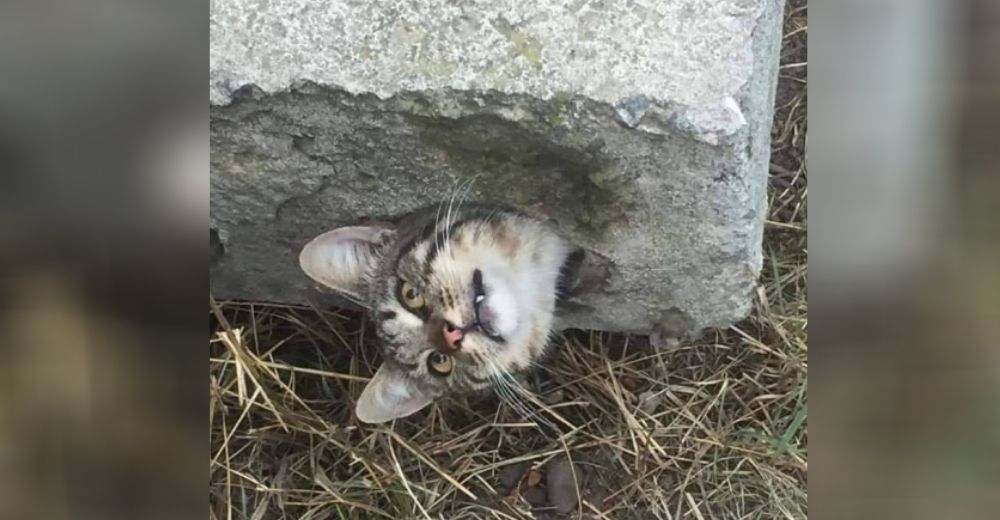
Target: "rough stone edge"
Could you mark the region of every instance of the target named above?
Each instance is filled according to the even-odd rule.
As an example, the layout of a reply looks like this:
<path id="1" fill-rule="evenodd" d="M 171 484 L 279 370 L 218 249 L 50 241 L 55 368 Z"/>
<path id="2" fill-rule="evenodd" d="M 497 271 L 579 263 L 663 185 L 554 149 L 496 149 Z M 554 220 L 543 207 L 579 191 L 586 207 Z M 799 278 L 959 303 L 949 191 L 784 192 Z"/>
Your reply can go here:
<path id="1" fill-rule="evenodd" d="M 747 187 L 758 201 L 760 213 L 748 242 L 753 247 L 750 256 L 753 260 L 751 281 L 747 284 L 747 294 L 734 295 L 739 304 L 732 307 L 736 311 L 728 317 L 711 323 L 695 323 L 682 311 L 672 309 L 664 313 L 660 321 L 654 325 L 651 335 L 655 342 L 661 343 L 671 338 L 700 336 L 702 329 L 726 327 L 748 317 L 753 309 L 761 271 L 763 267 L 763 245 L 765 221 L 767 217 L 767 191 L 770 167 L 771 143 L 771 132 L 778 79 L 785 0 L 771 0 L 758 16 L 751 38 L 754 67 L 750 77 L 737 94 L 736 100 L 742 113 L 748 115 L 745 126 L 735 138 L 726 140 L 733 146 L 740 146 L 735 141 L 741 138 L 747 140 L 743 144 L 746 161 L 741 162 L 745 175 L 740 176 L 748 181 Z"/>
<path id="2" fill-rule="evenodd" d="M 756 196 L 760 204 L 761 214 L 753 231 L 753 238 L 750 242 L 755 247 L 752 252 L 755 283 L 749 288 L 750 293 L 743 298 L 742 312 L 733 317 L 733 322 L 746 318 L 752 311 L 756 297 L 754 293 L 759 284 L 759 276 L 763 266 L 763 244 L 765 223 L 767 216 L 767 189 L 769 181 L 772 129 L 779 69 L 781 44 L 783 37 L 783 21 L 785 0 L 769 0 L 769 5 L 761 12 L 751 36 L 751 41 L 754 66 L 750 78 L 738 94 L 739 103 L 744 113 L 748 114 L 746 153 L 748 158 L 743 167 L 760 172 L 755 175 L 747 175 L 743 177 L 757 183 L 747 187 L 758 192 Z M 728 323 L 710 324 L 716 327 L 728 326 Z"/>

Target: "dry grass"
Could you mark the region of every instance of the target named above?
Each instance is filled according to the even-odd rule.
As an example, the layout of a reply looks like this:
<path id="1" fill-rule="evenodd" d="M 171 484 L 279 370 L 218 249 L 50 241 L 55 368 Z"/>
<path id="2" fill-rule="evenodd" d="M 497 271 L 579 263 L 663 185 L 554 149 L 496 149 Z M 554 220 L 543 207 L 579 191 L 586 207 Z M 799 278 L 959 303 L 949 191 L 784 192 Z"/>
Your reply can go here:
<path id="1" fill-rule="evenodd" d="M 557 405 L 535 404 L 559 431 L 540 429 L 495 399 L 436 407 L 420 420 L 397 421 L 394 426 L 367 427 L 352 417 L 351 405 L 373 368 L 374 339 L 362 316 L 300 307 L 225 302 L 212 305 L 210 514 L 212 518 L 530 518 L 556 516 L 551 507 L 532 508 L 518 490 L 538 475 L 523 477 L 520 487 L 501 484 L 506 466 L 541 467 L 550 459 L 567 456 L 583 468 L 579 483 L 588 488 L 583 505 L 568 517 L 619 518 L 805 518 L 807 381 L 806 276 L 805 66 L 783 67 L 775 123 L 770 212 L 765 245 L 765 265 L 755 313 L 742 323 L 666 349 L 653 349 L 645 338 L 582 332 L 566 334 L 551 365 L 549 391 L 562 393 Z M 805 63 L 805 2 L 789 1 L 783 65 Z"/>

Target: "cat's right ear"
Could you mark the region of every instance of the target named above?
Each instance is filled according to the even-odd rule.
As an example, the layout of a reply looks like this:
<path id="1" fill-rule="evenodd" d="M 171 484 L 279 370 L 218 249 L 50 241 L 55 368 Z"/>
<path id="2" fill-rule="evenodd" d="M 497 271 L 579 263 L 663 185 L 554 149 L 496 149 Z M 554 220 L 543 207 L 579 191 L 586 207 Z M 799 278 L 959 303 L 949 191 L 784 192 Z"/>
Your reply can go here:
<path id="1" fill-rule="evenodd" d="M 304 246 L 299 256 L 300 267 L 311 279 L 325 286 L 353 297 L 358 300 L 362 300 L 364 295 L 364 273 L 379 260 L 394 233 L 392 228 L 377 226 L 351 226 L 334 229 L 318 236 Z"/>

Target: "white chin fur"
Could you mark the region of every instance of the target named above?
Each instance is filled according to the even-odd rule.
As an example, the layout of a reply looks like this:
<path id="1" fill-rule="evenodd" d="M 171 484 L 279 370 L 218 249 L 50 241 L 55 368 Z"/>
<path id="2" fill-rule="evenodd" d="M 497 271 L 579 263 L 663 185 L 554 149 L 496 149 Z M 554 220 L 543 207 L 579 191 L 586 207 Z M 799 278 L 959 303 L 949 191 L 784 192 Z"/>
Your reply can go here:
<path id="1" fill-rule="evenodd" d="M 486 302 L 493 311 L 495 318 L 493 326 L 502 336 L 512 336 L 516 331 L 518 325 L 519 315 L 517 302 L 513 294 L 506 284 L 498 284 L 491 288 Z"/>

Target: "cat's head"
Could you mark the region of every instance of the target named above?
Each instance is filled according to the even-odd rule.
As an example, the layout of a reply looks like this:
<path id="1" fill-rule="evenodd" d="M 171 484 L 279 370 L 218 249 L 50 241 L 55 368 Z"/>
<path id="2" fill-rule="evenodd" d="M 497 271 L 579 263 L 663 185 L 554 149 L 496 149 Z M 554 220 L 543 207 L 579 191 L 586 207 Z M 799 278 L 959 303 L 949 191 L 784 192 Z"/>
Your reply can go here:
<path id="1" fill-rule="evenodd" d="M 313 280 L 342 293 L 365 306 L 375 321 L 380 341 L 383 364 L 365 388 L 355 410 L 361 421 L 375 423 L 410 415 L 446 393 L 476 390 L 490 386 L 496 379 L 524 369 L 543 355 L 552 325 L 558 279 L 571 247 L 541 222 L 512 210 L 479 206 L 469 206 L 449 211 L 422 210 L 404 219 L 397 225 L 341 227 L 320 235 L 304 247 L 300 255 L 300 267 Z"/>

